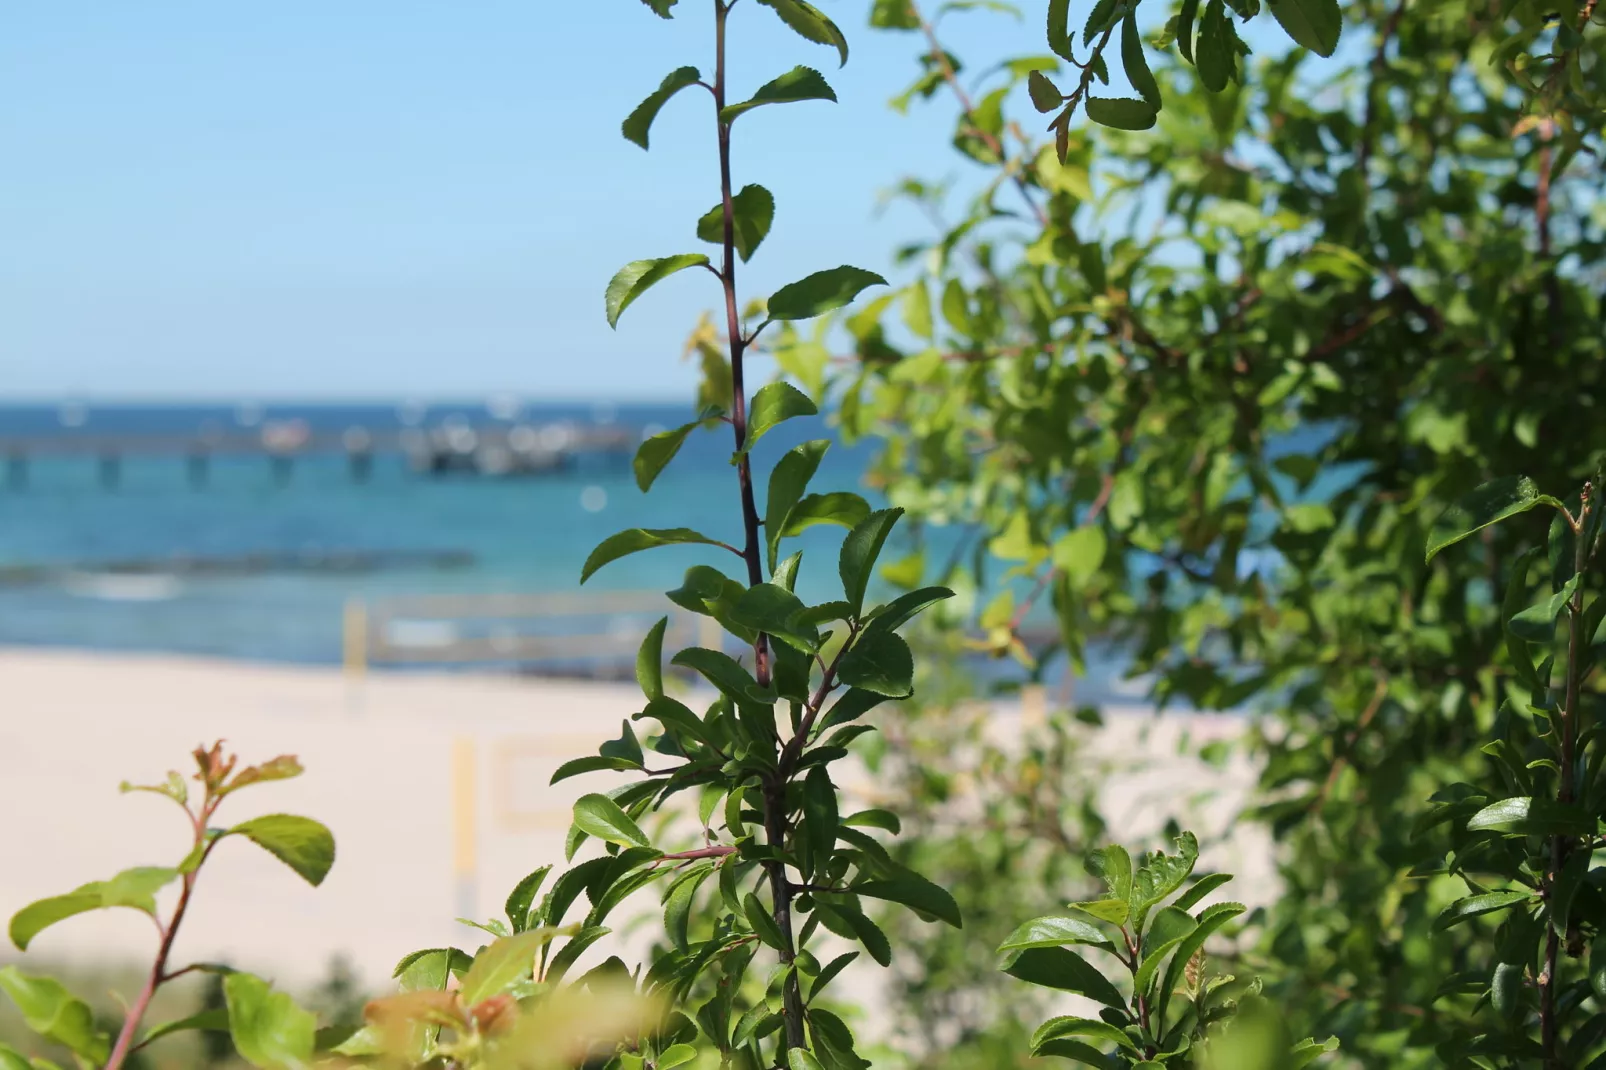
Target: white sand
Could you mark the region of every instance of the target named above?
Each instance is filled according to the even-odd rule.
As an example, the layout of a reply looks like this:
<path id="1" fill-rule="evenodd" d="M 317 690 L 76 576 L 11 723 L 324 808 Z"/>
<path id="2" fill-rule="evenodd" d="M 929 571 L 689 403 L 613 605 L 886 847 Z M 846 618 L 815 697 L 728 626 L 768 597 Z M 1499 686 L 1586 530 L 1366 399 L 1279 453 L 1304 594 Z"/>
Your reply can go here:
<path id="1" fill-rule="evenodd" d="M 230 841 L 209 861 L 177 948 L 178 959 L 226 960 L 297 986 L 320 978 L 333 951 L 345 951 L 368 982 L 377 984 L 405 951 L 450 943 L 475 947 L 475 934 L 452 920 L 465 910 L 482 919 L 501 912 L 501 898 L 527 870 L 561 860 L 570 807 L 577 796 L 618 782 L 602 774 L 547 787 L 551 772 L 565 759 L 593 752 L 643 701 L 635 686 L 462 675 L 374 674 L 354 683 L 335 670 L 158 657 L 0 650 L 0 770 L 0 914 L 133 865 L 173 865 L 187 850 L 187 827 L 170 803 L 153 795 L 117 793 L 119 781 L 157 782 L 168 769 L 192 770 L 188 751 L 221 737 L 248 762 L 293 752 L 308 769 L 299 780 L 256 787 L 233 798 L 221 816 L 235 821 L 267 812 L 304 813 L 330 824 L 339 845 L 336 866 L 322 888 L 314 889 L 248 841 Z M 1269 895 L 1267 843 L 1255 830 L 1231 824 L 1252 772 L 1241 759 L 1218 772 L 1176 753 L 1179 738 L 1235 733 L 1240 723 L 1224 718 L 1152 718 L 1130 709 L 1097 735 L 1095 748 L 1107 754 L 1140 748 L 1156 762 L 1144 775 L 1123 777 L 1102 792 L 1113 827 L 1146 833 L 1202 791 L 1207 797 L 1194 815 L 1206 835 L 1231 833 L 1211 861 L 1241 867 L 1237 898 Z M 40 957 L 77 962 L 148 961 L 155 940 L 150 923 L 130 910 L 72 918 L 40 936 L 32 948 Z M 454 799 L 454 760 L 472 763 L 471 816 Z M 1019 723 L 1019 708 L 1000 707 L 997 731 L 1007 736 Z M 469 815 L 475 832 L 466 844 L 453 831 Z"/>

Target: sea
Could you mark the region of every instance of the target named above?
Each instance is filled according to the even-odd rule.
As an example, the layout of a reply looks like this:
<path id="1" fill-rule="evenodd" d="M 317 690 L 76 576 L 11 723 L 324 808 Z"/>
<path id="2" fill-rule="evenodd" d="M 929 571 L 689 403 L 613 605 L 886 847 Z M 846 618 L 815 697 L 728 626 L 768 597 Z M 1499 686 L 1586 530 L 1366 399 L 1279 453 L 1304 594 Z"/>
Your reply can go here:
<path id="1" fill-rule="evenodd" d="M 628 452 L 580 453 L 562 470 L 517 476 L 420 473 L 401 452 L 377 453 L 364 479 L 355 479 L 343 450 L 298 455 L 288 469 L 276 469 L 267 454 L 213 457 L 198 480 L 183 452 L 122 456 L 110 482 L 96 451 L 0 456 L 0 645 L 162 653 L 319 665 L 341 663 L 347 608 L 421 596 L 666 591 L 689 565 L 707 562 L 738 576 L 740 563 L 708 547 L 668 547 L 626 557 L 603 568 L 581 589 L 580 568 L 595 543 L 630 527 L 690 527 L 732 543 L 741 542 L 738 487 L 729 428 L 695 431 L 648 494 L 637 489 Z M 691 405 L 529 404 L 502 398 L 487 402 L 374 404 L 0 405 L 0 450 L 9 442 L 255 434 L 288 425 L 327 439 L 359 427 L 380 438 L 407 429 L 565 426 L 643 436 L 693 419 Z M 875 443 L 843 444 L 820 416 L 779 424 L 754 449 L 761 509 L 765 474 L 783 452 L 809 437 L 834 439 L 810 489 L 862 488 Z M 817 526 L 796 541 L 804 553 L 799 592 L 812 601 L 838 597 L 836 558 L 841 529 Z M 951 530 L 934 533 L 937 551 L 962 537 Z M 414 638 L 429 646 L 428 622 L 414 622 Z M 621 619 L 616 627 L 643 630 L 651 620 Z"/>

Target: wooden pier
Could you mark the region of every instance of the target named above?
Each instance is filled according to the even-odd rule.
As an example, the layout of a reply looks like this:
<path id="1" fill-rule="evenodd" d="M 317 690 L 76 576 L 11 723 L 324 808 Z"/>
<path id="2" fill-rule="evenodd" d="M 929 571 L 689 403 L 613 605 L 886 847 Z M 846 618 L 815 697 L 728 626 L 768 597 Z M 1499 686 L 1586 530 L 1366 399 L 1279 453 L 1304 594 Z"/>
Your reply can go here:
<path id="1" fill-rule="evenodd" d="M 642 438 L 640 428 L 575 423 L 474 425 L 453 422 L 430 428 L 372 429 L 357 425 L 338 431 L 312 428 L 302 420 L 271 421 L 253 429 L 203 430 L 191 434 L 62 432 L 46 434 L 0 436 L 0 457 L 4 458 L 6 485 L 19 490 L 28 484 L 30 462 L 39 457 L 78 457 L 95 462 L 100 483 L 110 490 L 120 485 L 125 458 L 167 457 L 183 461 L 190 484 L 200 488 L 208 482 L 212 460 L 222 457 L 259 457 L 265 459 L 277 482 L 289 482 L 297 460 L 312 456 L 344 455 L 353 481 L 362 482 L 370 476 L 376 456 L 401 454 L 416 473 L 437 476 L 462 473 L 498 477 L 539 475 L 567 470 L 583 455 L 631 456 Z"/>

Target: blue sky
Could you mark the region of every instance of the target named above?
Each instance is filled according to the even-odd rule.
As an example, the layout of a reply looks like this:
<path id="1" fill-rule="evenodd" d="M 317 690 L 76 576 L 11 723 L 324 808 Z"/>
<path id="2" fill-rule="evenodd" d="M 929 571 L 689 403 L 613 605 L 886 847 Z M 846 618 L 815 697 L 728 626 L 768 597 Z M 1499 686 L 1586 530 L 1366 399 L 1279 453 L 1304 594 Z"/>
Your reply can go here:
<path id="1" fill-rule="evenodd" d="M 620 138 L 617 124 L 674 66 L 709 63 L 709 2 L 683 0 L 673 23 L 659 20 L 638 0 L 286 0 L 266 5 L 194 0 L 52 0 L 12 7 L 0 37 L 0 340 L 1 396 L 84 399 L 461 396 L 512 390 L 534 398 L 683 398 L 693 373 L 676 358 L 687 327 L 716 296 L 702 272 L 671 279 L 631 308 L 615 333 L 603 321 L 602 290 L 615 268 L 631 259 L 700 249 L 693 222 L 718 196 L 707 95 L 687 92 L 658 121 L 650 154 Z M 747 293 L 762 293 L 809 271 L 846 262 L 885 271 L 892 247 L 922 229 L 912 212 L 875 213 L 875 192 L 908 172 L 940 177 L 963 169 L 945 142 L 953 115 L 946 101 L 899 117 L 885 103 L 911 79 L 919 39 L 865 29 L 868 0 L 817 0 L 848 31 L 855 53 L 841 72 L 830 50 L 801 41 L 750 0 L 733 15 L 733 94 L 803 62 L 823 70 L 841 100 L 757 111 L 737 126 L 736 182 L 762 181 L 779 201 L 775 230 L 743 279 Z M 954 18 L 947 31 L 954 50 L 973 58 L 1041 52 L 1042 0 L 1032 0 L 1021 24 L 987 14 Z"/>

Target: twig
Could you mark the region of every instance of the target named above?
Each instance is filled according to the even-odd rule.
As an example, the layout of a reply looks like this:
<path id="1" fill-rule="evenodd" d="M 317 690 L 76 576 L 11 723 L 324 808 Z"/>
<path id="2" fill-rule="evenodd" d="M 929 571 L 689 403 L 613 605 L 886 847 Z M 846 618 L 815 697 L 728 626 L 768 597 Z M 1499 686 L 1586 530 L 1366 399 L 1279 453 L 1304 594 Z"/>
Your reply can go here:
<path id="1" fill-rule="evenodd" d="M 1318 815 L 1323 810 L 1340 775 L 1349 762 L 1349 754 L 1378 713 L 1386 697 L 1389 680 L 1387 675 L 1379 671 L 1373 696 L 1357 721 L 1356 728 L 1349 735 L 1342 752 L 1336 755 L 1323 784 L 1309 810 L 1312 816 Z"/>

